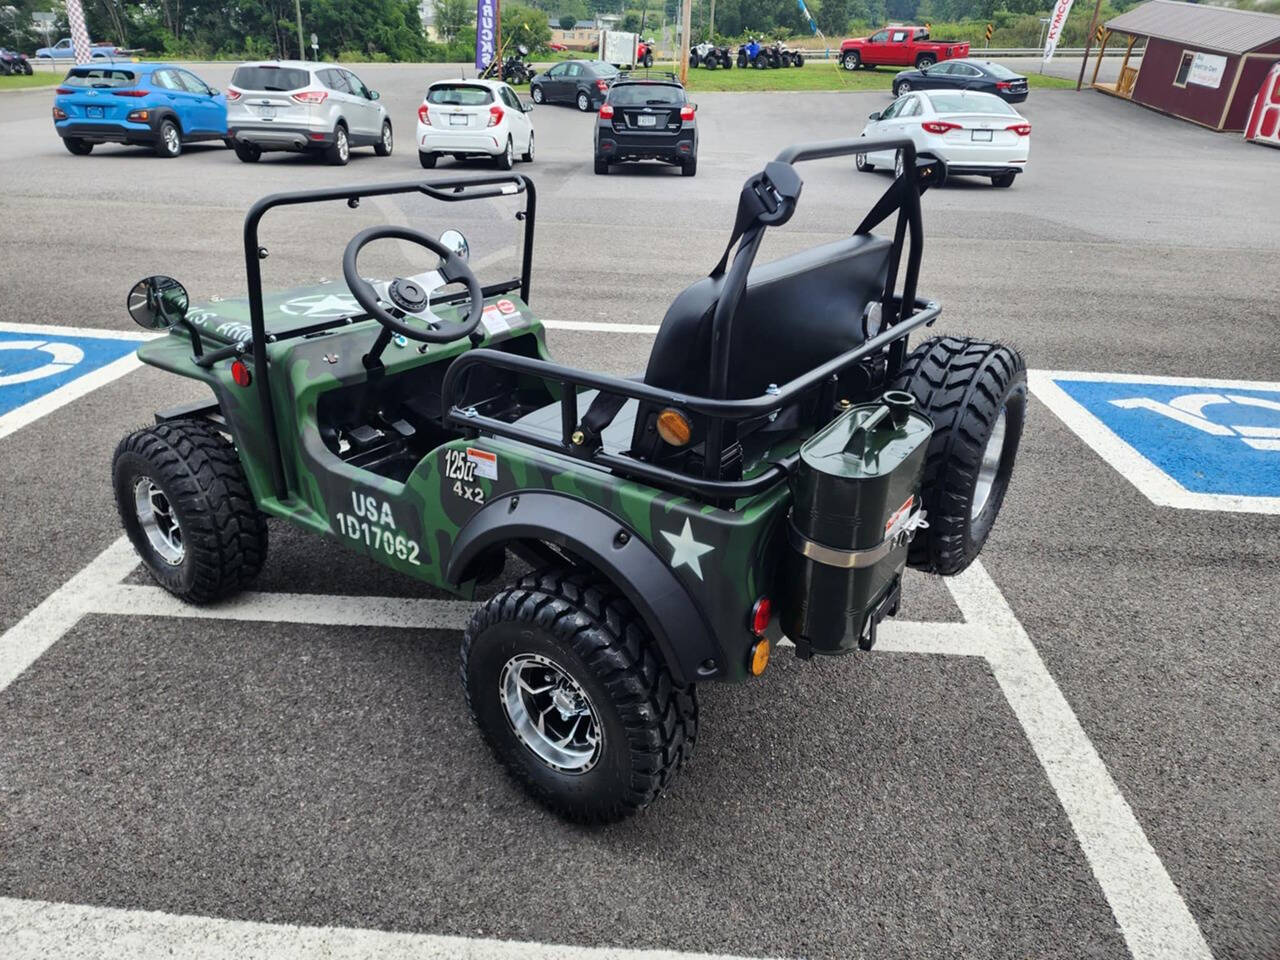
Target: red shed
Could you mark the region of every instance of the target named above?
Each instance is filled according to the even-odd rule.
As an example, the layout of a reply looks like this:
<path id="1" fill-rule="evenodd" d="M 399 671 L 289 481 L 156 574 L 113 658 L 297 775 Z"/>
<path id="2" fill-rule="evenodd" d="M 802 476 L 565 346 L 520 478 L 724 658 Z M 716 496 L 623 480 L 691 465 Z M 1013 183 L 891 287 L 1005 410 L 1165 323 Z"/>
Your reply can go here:
<path id="1" fill-rule="evenodd" d="M 1251 103 L 1272 66 L 1280 60 L 1280 16 L 1249 10 L 1208 6 L 1171 0 L 1152 0 L 1107 21 L 1092 84 L 1096 89 L 1217 130 L 1243 131 Z M 1116 34 L 1126 36 L 1128 45 L 1117 83 L 1111 84 L 1097 82 L 1098 66 L 1108 42 Z M 1133 50 L 1138 41 L 1145 41 L 1145 49 L 1138 54 Z M 1131 58 L 1141 55 L 1140 64 L 1132 67 Z"/>

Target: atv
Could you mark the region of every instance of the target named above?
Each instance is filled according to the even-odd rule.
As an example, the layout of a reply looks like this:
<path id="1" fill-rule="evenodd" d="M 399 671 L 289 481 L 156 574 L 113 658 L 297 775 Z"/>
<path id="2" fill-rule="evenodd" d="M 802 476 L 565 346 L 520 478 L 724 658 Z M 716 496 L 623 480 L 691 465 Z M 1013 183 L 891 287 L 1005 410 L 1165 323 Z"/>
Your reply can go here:
<path id="1" fill-rule="evenodd" d="M 715 69 L 720 67 L 731 69 L 735 61 L 727 46 L 717 46 L 709 41 L 705 41 L 690 49 L 689 67 L 695 68 L 701 65 L 709 69 Z"/>
<path id="2" fill-rule="evenodd" d="M 408 576 L 471 598 L 479 583 L 507 583 L 477 607 L 461 641 L 460 676 L 471 715 L 498 760 L 531 795 L 570 821 L 607 823 L 642 810 L 667 788 L 693 751 L 699 730 L 698 685 L 758 679 L 785 636 L 800 658 L 854 654 L 874 646 L 879 625 L 899 609 L 906 566 L 947 576 L 966 569 L 984 545 L 1007 492 L 1026 412 L 1026 376 L 1021 356 L 1001 344 L 951 336 L 926 339 L 908 351 L 908 337 L 939 318 L 940 305 L 916 295 L 923 245 L 921 192 L 946 177 L 941 161 L 916 155 L 911 139 L 845 140 L 789 147 L 744 184 L 728 246 L 710 274 L 676 295 L 661 324 L 643 375 L 629 380 L 553 363 L 530 298 L 536 192 L 532 179 L 518 174 L 330 188 L 265 196 L 251 207 L 243 229 L 248 296 L 192 308 L 180 282 L 154 276 L 135 285 L 129 311 L 142 326 L 168 332 L 139 346 L 142 362 L 208 385 L 212 399 L 156 413 L 154 425 L 123 438 L 111 466 L 115 498 L 125 530 L 154 580 L 192 605 L 215 603 L 251 585 L 267 555 L 269 518 L 333 540 Z M 266 295 L 262 289 L 259 223 L 276 208 L 345 203 L 410 193 L 449 204 L 509 197 L 524 235 L 520 276 L 483 286 L 469 265 L 467 240 L 453 229 L 437 236 L 398 224 L 357 231 L 342 255 L 345 288 L 331 284 Z M 903 150 L 904 169 L 850 235 L 761 265 L 754 264 L 764 233 L 790 220 L 803 190 L 797 163 L 872 150 Z M 369 280 L 359 268 L 362 249 L 389 238 L 421 246 L 439 259 L 433 269 L 411 276 Z M 281 308 L 298 297 L 338 293 L 345 313 L 311 318 Z"/>

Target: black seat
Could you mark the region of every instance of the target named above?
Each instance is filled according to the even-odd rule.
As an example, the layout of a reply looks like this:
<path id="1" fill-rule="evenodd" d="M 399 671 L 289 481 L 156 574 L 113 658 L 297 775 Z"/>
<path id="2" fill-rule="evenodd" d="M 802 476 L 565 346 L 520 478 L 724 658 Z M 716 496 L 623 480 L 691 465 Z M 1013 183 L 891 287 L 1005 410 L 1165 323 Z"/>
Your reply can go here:
<path id="1" fill-rule="evenodd" d="M 867 233 L 820 245 L 752 269 L 732 323 L 727 399 L 739 399 L 762 395 L 770 384 L 783 384 L 863 342 L 861 317 L 868 303 L 882 298 L 891 246 L 890 240 Z M 706 396 L 708 389 L 713 314 L 726 277 L 703 277 L 678 295 L 665 315 L 651 352 L 643 382 L 666 389 Z"/>
<path id="2" fill-rule="evenodd" d="M 892 244 L 888 239 L 869 234 L 860 234 L 823 244 L 752 269 L 731 326 L 727 399 L 742 399 L 763 395 L 770 384 L 782 385 L 863 342 L 862 317 L 868 303 L 882 299 Z M 643 382 L 666 389 L 704 397 L 709 393 L 713 315 L 726 278 L 722 276 L 701 278 L 677 296 L 664 317 L 650 355 Z M 632 450 L 651 459 L 664 459 L 664 452 L 653 426 L 658 410 L 642 403 L 636 419 Z M 695 418 L 695 440 L 703 434 L 703 425 Z"/>

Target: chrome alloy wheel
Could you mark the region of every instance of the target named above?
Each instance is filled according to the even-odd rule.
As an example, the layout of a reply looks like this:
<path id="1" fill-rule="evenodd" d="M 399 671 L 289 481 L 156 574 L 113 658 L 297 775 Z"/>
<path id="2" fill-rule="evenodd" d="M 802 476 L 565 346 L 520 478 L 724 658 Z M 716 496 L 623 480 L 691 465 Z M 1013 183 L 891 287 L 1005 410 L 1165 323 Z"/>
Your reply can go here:
<path id="1" fill-rule="evenodd" d="M 383 128 L 382 137 L 382 142 L 384 150 L 388 153 L 392 152 L 393 146 L 393 132 L 390 124 L 385 124 Z"/>
<path id="2" fill-rule="evenodd" d="M 182 538 L 182 532 L 171 504 L 161 488 L 149 477 L 140 477 L 134 487 L 135 508 L 141 528 L 152 548 L 165 562 L 173 566 L 181 565 L 185 556 L 185 549 Z"/>
<path id="3" fill-rule="evenodd" d="M 983 452 L 973 496 L 970 515 L 973 520 L 981 514 L 989 499 L 997 478 L 1002 459 L 1007 421 L 1006 409 L 1002 407 Z"/>
<path id="4" fill-rule="evenodd" d="M 595 709 L 582 687 L 561 667 L 551 659 L 537 654 L 525 653 L 511 658 L 502 669 L 498 682 L 500 698 L 508 721 L 517 738 L 548 766 L 565 773 L 582 774 L 593 768 L 600 758 L 603 744 L 603 729 Z"/>

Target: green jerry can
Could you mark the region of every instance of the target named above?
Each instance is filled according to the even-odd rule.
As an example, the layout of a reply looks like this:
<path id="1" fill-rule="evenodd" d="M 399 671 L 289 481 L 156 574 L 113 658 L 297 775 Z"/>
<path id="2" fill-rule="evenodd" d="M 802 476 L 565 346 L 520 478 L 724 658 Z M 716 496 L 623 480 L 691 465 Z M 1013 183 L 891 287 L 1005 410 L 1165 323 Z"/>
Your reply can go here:
<path id="1" fill-rule="evenodd" d="M 781 626 L 801 657 L 844 654 L 873 646 L 879 621 L 897 612 L 901 575 L 906 563 L 908 545 L 915 530 L 926 523 L 918 493 L 933 422 L 913 409 L 915 397 L 902 391 L 888 391 L 877 402 L 851 407 L 804 443 L 790 483 L 794 502 L 787 524 L 788 550 L 782 565 Z"/>

